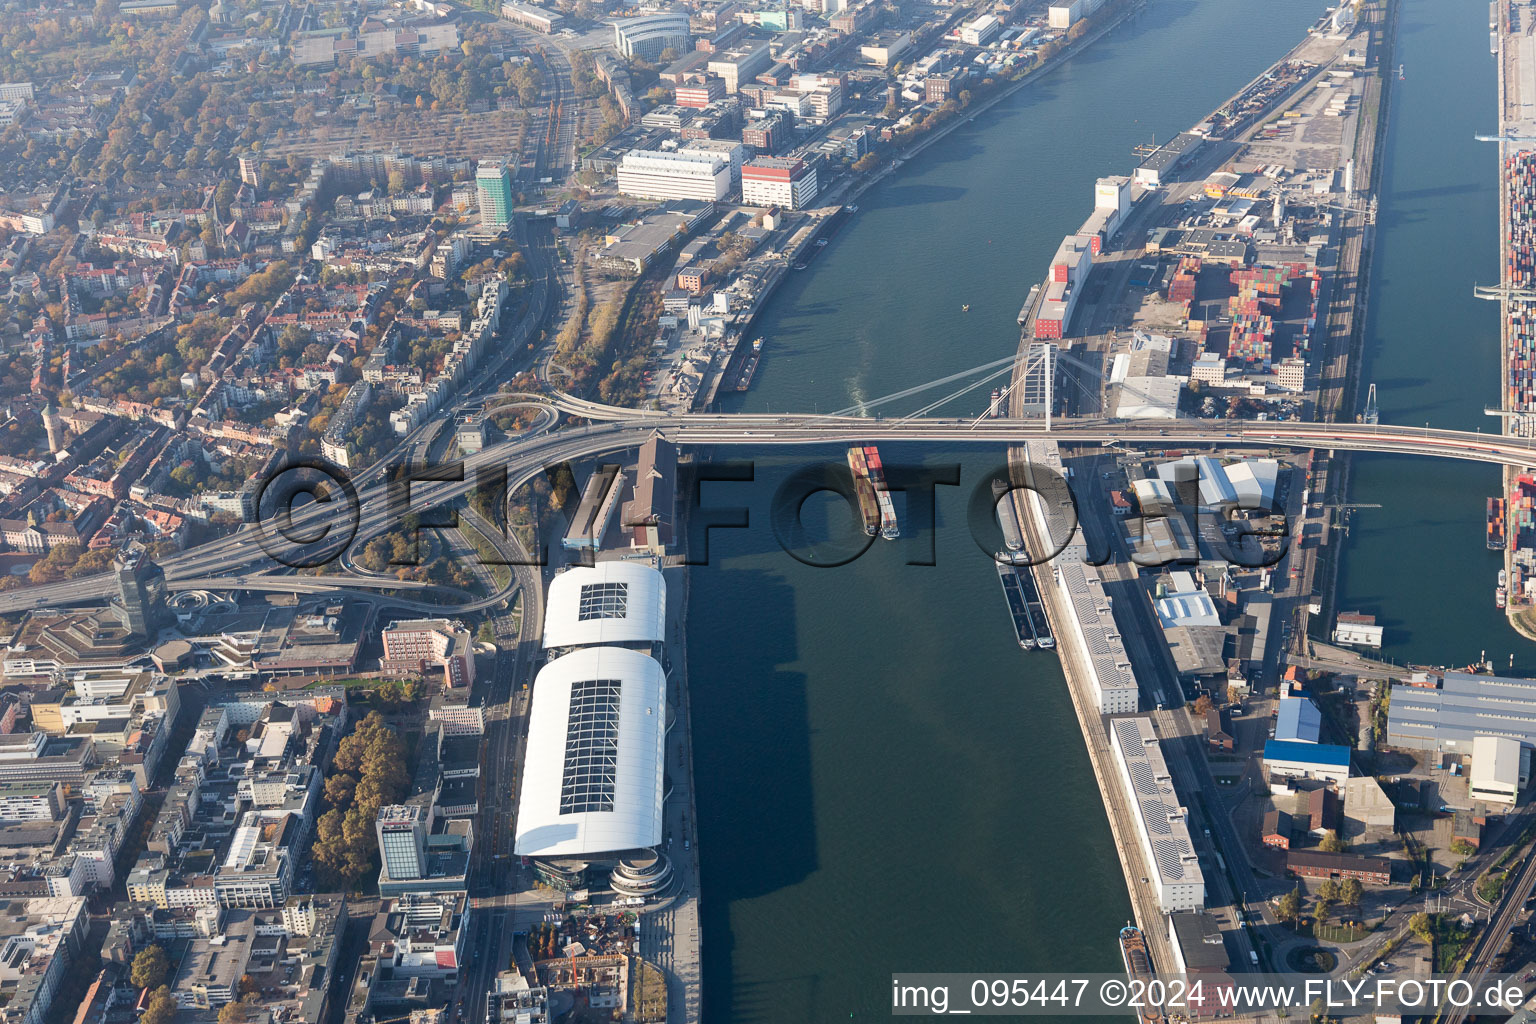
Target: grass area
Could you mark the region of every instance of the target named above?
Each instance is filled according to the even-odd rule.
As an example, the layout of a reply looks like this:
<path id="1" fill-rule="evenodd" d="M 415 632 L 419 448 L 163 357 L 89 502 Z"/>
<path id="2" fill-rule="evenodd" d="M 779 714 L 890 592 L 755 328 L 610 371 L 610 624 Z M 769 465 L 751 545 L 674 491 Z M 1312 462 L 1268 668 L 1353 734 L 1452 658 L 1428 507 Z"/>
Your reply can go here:
<path id="1" fill-rule="evenodd" d="M 1473 936 L 1473 930 L 1462 926 L 1455 919 L 1442 915 L 1435 925 L 1434 953 L 1435 957 L 1435 971 L 1439 973 L 1450 973 L 1457 970 L 1462 966 L 1461 962 L 1469 951 Z"/>
<path id="2" fill-rule="evenodd" d="M 498 591 L 508 586 L 512 577 L 511 567 L 500 563 L 502 559 L 489 539 L 466 518 L 461 518 L 459 531 L 461 535 L 475 550 L 482 563 L 490 575 Z"/>
<path id="3" fill-rule="evenodd" d="M 1490 904 L 1496 903 L 1502 894 L 1507 877 L 1506 873 L 1495 869 L 1490 869 L 1477 881 L 1476 890 L 1479 897 Z"/>
<path id="4" fill-rule="evenodd" d="M 1314 918 L 1309 916 L 1297 921 L 1293 927 L 1298 936 L 1313 938 L 1322 942 L 1343 943 L 1356 942 L 1366 937 L 1374 931 L 1374 927 L 1355 923 L 1334 922 L 1317 925 Z"/>
<path id="5" fill-rule="evenodd" d="M 632 1004 L 635 1011 L 635 1020 L 647 1024 L 666 1021 L 667 1015 L 667 994 L 665 978 L 657 967 L 643 960 L 636 960 L 637 969 L 633 981 L 633 993 Z"/>

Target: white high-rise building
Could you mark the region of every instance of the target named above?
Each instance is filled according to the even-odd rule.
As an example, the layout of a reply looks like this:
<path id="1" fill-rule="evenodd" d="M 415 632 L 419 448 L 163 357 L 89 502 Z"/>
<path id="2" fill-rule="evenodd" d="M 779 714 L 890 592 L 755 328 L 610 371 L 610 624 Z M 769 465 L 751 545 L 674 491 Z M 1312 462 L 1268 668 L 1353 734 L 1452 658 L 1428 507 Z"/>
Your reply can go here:
<path id="1" fill-rule="evenodd" d="M 634 197 L 664 200 L 689 199 L 713 202 L 724 199 L 730 192 L 732 181 L 730 160 L 713 153 L 689 152 L 666 152 L 631 150 L 621 159 L 618 170 L 618 188 L 620 193 Z"/>

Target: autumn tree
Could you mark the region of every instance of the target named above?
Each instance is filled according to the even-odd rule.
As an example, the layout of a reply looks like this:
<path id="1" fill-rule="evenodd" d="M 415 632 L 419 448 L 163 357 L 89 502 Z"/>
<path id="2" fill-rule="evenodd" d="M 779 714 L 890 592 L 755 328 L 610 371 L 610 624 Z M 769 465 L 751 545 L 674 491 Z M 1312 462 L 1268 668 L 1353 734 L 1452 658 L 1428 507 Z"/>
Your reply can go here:
<path id="1" fill-rule="evenodd" d="M 159 944 L 147 946 L 133 958 L 130 970 L 130 982 L 139 989 L 156 988 L 164 982 L 169 969 L 169 961 L 164 949 Z"/>
<path id="2" fill-rule="evenodd" d="M 144 1011 L 139 1019 L 139 1024 L 171 1024 L 177 1013 L 177 1005 L 167 986 L 161 985 L 151 996 Z"/>

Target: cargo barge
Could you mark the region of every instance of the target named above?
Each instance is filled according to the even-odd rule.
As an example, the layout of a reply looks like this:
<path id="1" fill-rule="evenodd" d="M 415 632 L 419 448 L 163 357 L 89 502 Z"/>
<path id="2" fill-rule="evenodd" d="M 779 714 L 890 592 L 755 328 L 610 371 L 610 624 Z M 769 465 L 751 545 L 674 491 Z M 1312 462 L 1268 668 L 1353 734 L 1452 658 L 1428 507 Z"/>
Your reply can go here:
<path id="1" fill-rule="evenodd" d="M 996 566 L 1019 646 L 1026 650 L 1033 650 L 1037 645 L 1037 637 L 1033 628 L 1025 595 L 1021 586 L 1020 574 L 1011 566 L 998 562 Z"/>
<path id="2" fill-rule="evenodd" d="M 753 340 L 751 353 L 744 362 L 739 372 L 734 386 L 736 391 L 743 392 L 748 390 L 759 365 L 763 340 L 761 338 Z"/>
<path id="3" fill-rule="evenodd" d="M 1487 549 L 1492 550 L 1504 550 L 1507 538 L 1507 499 L 1492 497 L 1487 499 Z"/>
<path id="4" fill-rule="evenodd" d="M 1024 550 L 1024 542 L 1015 507 L 1007 482 L 999 479 L 993 482 L 993 491 L 996 517 L 1002 534 L 1005 550 L 998 553 L 997 558 L 999 562 L 1013 563 L 1027 560 Z"/>
<path id="5" fill-rule="evenodd" d="M 1144 985 L 1149 984 L 1155 979 L 1149 951 L 1144 936 L 1139 928 L 1128 925 L 1120 930 L 1119 939 L 1122 958 L 1128 978 L 1133 984 L 1139 981 Z M 1151 1006 L 1144 1006 L 1137 1014 L 1138 1019 L 1146 1024 L 1164 1024 L 1166 1019 L 1160 1011 Z"/>
<path id="6" fill-rule="evenodd" d="M 1054 649 L 1055 641 L 1045 614 L 1042 601 L 1032 573 L 1028 568 L 1016 571 L 1024 597 L 1026 611 L 1030 621 L 1030 627 L 1036 638 L 1037 646 L 1042 649 Z"/>

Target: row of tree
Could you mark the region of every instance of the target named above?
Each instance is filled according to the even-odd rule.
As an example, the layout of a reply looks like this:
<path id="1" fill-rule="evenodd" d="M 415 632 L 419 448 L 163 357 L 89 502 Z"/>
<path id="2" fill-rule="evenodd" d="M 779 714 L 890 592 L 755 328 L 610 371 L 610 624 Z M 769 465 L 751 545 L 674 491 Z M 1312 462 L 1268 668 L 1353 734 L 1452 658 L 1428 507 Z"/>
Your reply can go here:
<path id="1" fill-rule="evenodd" d="M 399 801 L 405 794 L 409 779 L 403 746 L 398 737 L 377 712 L 371 712 L 341 741 L 323 790 L 327 809 L 317 822 L 313 856 L 325 879 L 332 884 L 354 885 L 378 867 L 375 822 L 379 808 Z"/>

